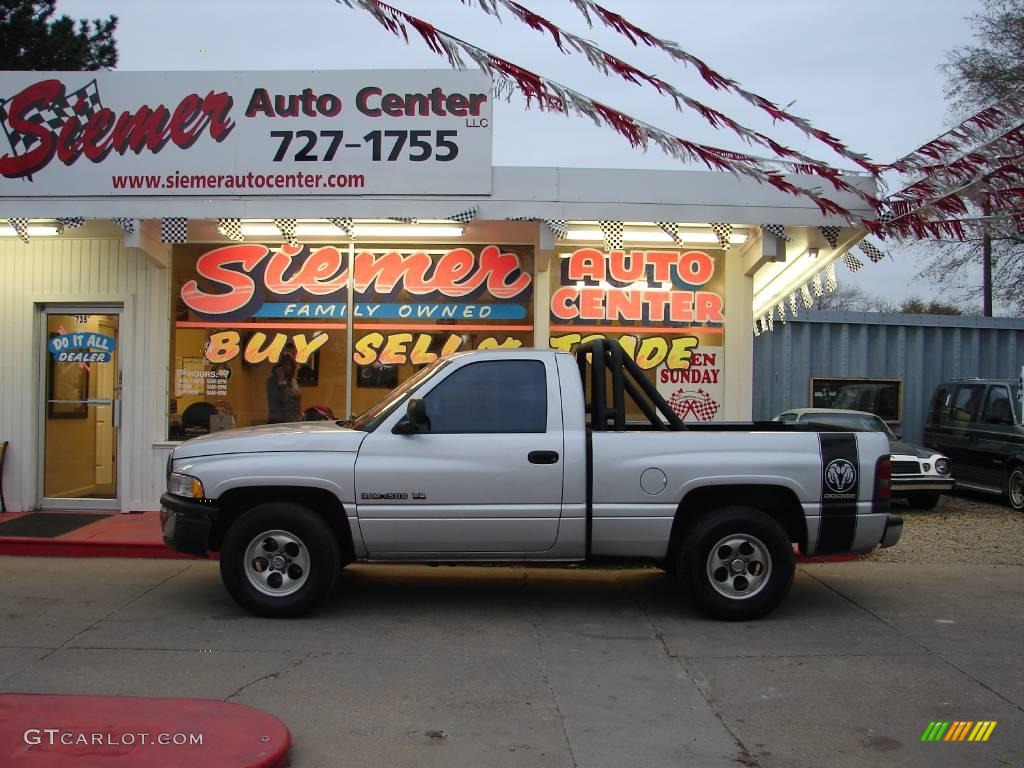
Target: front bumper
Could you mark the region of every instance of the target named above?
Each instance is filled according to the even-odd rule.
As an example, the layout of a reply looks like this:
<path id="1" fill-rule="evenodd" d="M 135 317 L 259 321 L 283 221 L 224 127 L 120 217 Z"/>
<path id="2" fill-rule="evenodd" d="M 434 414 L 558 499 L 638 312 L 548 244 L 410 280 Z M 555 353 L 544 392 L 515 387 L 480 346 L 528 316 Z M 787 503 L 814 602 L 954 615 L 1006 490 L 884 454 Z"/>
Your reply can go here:
<path id="1" fill-rule="evenodd" d="M 901 498 L 921 493 L 944 493 L 952 491 L 955 485 L 955 479 L 948 476 L 941 477 L 924 475 L 916 476 L 906 476 L 894 475 L 891 480 L 892 497 Z"/>
<path id="2" fill-rule="evenodd" d="M 210 531 L 219 512 L 218 506 L 209 501 L 198 501 L 164 493 L 161 497 L 161 507 L 160 516 L 164 542 L 169 548 L 182 553 L 204 557 L 208 557 L 208 544 Z"/>
<path id="3" fill-rule="evenodd" d="M 900 515 L 888 514 L 886 519 L 886 523 L 880 544 L 880 548 L 887 548 L 893 546 L 898 543 L 901 537 L 903 526 L 903 519 Z"/>

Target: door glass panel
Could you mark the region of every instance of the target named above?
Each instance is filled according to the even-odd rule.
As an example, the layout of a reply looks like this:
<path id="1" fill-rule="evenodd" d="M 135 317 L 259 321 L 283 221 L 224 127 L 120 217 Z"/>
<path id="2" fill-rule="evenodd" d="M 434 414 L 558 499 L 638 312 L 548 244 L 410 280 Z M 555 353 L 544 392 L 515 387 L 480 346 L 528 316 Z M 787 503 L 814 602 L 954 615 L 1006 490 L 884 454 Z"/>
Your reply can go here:
<path id="1" fill-rule="evenodd" d="M 64 314 L 46 313 L 46 391 L 45 416 L 44 497 L 67 499 L 117 499 L 117 424 L 119 413 L 119 370 L 117 345 L 119 318 L 118 314 Z"/>

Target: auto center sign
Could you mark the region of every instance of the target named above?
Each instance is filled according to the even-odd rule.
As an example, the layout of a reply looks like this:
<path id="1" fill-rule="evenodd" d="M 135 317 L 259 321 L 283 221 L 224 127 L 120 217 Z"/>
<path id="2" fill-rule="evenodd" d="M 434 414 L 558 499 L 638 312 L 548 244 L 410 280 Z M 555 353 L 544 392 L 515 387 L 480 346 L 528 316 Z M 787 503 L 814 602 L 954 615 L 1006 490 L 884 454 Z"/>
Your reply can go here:
<path id="1" fill-rule="evenodd" d="M 491 190 L 491 85 L 488 76 L 478 72 L 386 70 L 322 72 L 0 72 L 0 197 L 133 196 L 455 194 L 488 194 Z"/>

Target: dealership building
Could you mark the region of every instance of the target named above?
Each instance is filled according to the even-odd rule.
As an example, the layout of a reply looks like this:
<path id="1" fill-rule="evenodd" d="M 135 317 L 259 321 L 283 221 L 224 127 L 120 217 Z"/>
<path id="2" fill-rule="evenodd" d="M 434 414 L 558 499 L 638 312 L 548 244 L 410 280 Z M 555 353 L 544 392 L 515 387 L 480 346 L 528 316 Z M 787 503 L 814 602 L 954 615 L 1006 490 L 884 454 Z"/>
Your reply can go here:
<path id="1" fill-rule="evenodd" d="M 203 433 L 268 423 L 268 382 L 283 354 L 296 355 L 302 411 L 309 417 L 345 418 L 363 411 L 439 355 L 471 349 L 531 346 L 569 350 L 594 335 L 618 339 L 685 421 L 742 420 L 752 417 L 753 335 L 802 310 L 811 287 L 834 282 L 834 263 L 867 234 L 840 217 L 823 215 L 814 202 L 734 175 L 712 172 L 493 166 L 491 161 L 491 83 L 478 72 L 421 71 L 2 73 L 0 99 L 0 319 L 6 329 L 0 342 L 0 442 L 8 441 L 2 484 L 8 509 L 157 510 L 169 453 L 177 443 Z M 873 217 L 862 196 L 830 190 L 829 197 L 857 216 Z M 873 178 L 852 174 L 843 178 L 863 193 L 875 193 Z M 819 187 L 820 178 L 787 176 L 804 187 Z"/>

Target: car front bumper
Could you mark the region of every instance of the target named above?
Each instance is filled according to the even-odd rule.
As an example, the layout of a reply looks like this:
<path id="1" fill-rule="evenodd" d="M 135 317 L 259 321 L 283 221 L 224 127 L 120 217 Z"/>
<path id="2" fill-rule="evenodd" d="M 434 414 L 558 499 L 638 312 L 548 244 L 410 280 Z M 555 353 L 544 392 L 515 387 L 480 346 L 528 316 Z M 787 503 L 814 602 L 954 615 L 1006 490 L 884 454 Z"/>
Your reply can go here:
<path id="1" fill-rule="evenodd" d="M 936 492 L 940 493 L 952 491 L 956 484 L 954 478 L 946 476 L 945 477 L 924 475 L 907 476 L 893 475 L 891 481 L 892 497 L 897 498 L 904 498 L 914 494 Z"/>
<path id="2" fill-rule="evenodd" d="M 208 501 L 199 501 L 165 493 L 160 497 L 161 505 L 160 516 L 164 542 L 170 548 L 176 551 L 201 557 L 207 557 L 209 536 L 214 521 L 219 511 L 216 505 Z"/>

